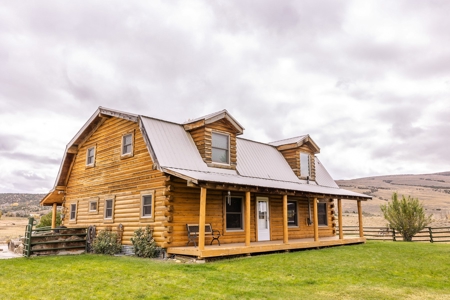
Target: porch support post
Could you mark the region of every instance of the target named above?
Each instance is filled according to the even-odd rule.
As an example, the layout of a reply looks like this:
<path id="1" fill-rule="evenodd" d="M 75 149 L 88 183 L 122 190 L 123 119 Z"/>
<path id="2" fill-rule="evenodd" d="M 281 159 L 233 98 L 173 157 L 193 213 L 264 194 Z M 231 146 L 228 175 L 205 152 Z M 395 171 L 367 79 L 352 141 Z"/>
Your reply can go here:
<path id="1" fill-rule="evenodd" d="M 57 203 L 53 203 L 52 210 L 52 218 L 51 227 L 52 229 L 56 228 L 56 221 L 57 207 Z"/>
<path id="2" fill-rule="evenodd" d="M 283 195 L 283 243 L 286 244 L 288 243 L 288 226 L 287 207 L 287 195 Z"/>
<path id="3" fill-rule="evenodd" d="M 318 241 L 319 240 L 318 223 L 318 207 L 317 203 L 318 199 L 316 198 L 314 198 L 313 201 L 313 206 L 314 224 L 314 241 Z"/>
<path id="4" fill-rule="evenodd" d="M 361 200 L 357 200 L 358 215 L 359 227 L 359 233 L 360 237 L 364 237 L 363 223 L 362 214 Z"/>
<path id="5" fill-rule="evenodd" d="M 338 199 L 338 214 L 339 232 L 339 239 L 342 240 L 343 240 L 343 230 L 342 213 L 342 199 Z"/>
<path id="6" fill-rule="evenodd" d="M 250 211 L 251 207 L 250 202 L 251 198 L 250 196 L 250 192 L 247 191 L 245 194 L 245 246 L 250 246 L 250 237 L 251 233 L 250 222 Z"/>
<path id="7" fill-rule="evenodd" d="M 207 189 L 203 187 L 201 189 L 200 198 L 200 202 L 199 223 L 199 238 L 198 247 L 200 251 L 204 250 L 205 242 L 205 225 L 206 205 L 206 199 Z"/>

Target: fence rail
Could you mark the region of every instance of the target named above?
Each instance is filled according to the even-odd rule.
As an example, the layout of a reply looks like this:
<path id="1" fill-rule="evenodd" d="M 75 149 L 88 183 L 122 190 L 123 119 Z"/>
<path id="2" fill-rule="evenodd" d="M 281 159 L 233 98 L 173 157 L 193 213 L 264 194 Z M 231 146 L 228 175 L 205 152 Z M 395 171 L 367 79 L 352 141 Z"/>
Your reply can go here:
<path id="1" fill-rule="evenodd" d="M 414 242 L 429 242 L 433 243 L 438 242 L 450 242 L 450 227 L 426 227 L 414 236 L 412 240 Z M 397 231 L 391 228 L 385 227 L 363 227 L 364 231 L 364 235 L 367 240 L 382 240 L 403 241 L 401 234 Z M 344 226 L 342 227 L 344 235 L 359 235 L 359 226 Z M 338 235 L 339 230 L 339 226 L 335 229 Z"/>

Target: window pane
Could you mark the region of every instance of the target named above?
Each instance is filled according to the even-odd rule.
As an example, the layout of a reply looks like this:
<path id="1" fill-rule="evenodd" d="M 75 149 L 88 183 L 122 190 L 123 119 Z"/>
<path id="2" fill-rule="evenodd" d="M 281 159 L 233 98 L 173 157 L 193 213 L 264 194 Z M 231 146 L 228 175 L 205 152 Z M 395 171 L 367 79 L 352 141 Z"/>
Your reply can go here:
<path id="1" fill-rule="evenodd" d="M 226 219 L 227 229 L 242 229 L 242 218 L 241 214 L 233 213 L 227 213 Z"/>
<path id="2" fill-rule="evenodd" d="M 70 219 L 75 219 L 76 215 L 76 204 L 71 204 Z"/>
<path id="3" fill-rule="evenodd" d="M 300 172 L 302 177 L 310 176 L 309 156 L 309 154 L 300 152 L 300 164 L 301 168 Z"/>
<path id="4" fill-rule="evenodd" d="M 231 205 L 227 204 L 229 203 L 227 201 L 226 208 L 227 213 L 230 212 L 237 212 L 241 213 L 242 211 L 242 198 L 232 197 L 231 198 Z"/>
<path id="5" fill-rule="evenodd" d="M 293 226 L 297 226 L 298 224 L 297 207 L 297 203 L 294 201 L 288 201 L 288 208 L 287 206 L 288 212 L 288 225 Z"/>
<path id="6" fill-rule="evenodd" d="M 143 204 L 142 211 L 142 216 L 151 216 L 152 212 L 152 196 L 150 195 L 146 196 L 143 196 L 143 201 L 142 206 Z"/>
<path id="7" fill-rule="evenodd" d="M 132 147 L 132 135 L 130 134 L 123 136 L 123 143 L 122 154 L 126 154 L 131 153 Z"/>
<path id="8" fill-rule="evenodd" d="M 318 203 L 318 224 L 321 225 L 326 225 L 328 224 L 327 219 L 327 210 L 326 212 L 327 204 L 325 203 Z"/>
<path id="9" fill-rule="evenodd" d="M 228 137 L 229 136 L 220 134 L 214 133 L 212 133 L 212 147 L 224 149 L 228 149 Z"/>
<path id="10" fill-rule="evenodd" d="M 228 163 L 228 150 L 218 149 L 213 148 L 212 151 L 212 160 L 213 162 Z"/>
<path id="11" fill-rule="evenodd" d="M 97 209 L 97 202 L 90 202 L 90 210 L 92 211 L 96 211 Z"/>

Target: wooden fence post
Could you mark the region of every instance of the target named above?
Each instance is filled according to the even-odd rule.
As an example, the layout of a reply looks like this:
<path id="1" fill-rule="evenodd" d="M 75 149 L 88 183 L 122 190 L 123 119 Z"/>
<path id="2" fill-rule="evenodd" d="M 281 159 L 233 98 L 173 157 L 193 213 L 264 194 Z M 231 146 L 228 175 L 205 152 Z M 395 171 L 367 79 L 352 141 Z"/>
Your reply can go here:
<path id="1" fill-rule="evenodd" d="M 432 228 L 430 227 L 428 227 L 430 238 L 430 242 L 433 243 L 434 241 L 433 242 Z"/>

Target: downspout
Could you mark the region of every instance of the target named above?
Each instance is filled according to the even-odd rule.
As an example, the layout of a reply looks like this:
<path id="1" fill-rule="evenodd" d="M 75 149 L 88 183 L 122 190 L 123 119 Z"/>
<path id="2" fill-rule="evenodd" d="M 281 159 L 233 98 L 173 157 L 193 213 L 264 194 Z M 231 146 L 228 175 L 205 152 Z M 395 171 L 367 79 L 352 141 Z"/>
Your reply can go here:
<path id="1" fill-rule="evenodd" d="M 312 225 L 311 208 L 310 201 L 310 198 L 308 198 L 308 215 L 309 217 L 307 219 L 307 225 L 310 226 Z"/>

